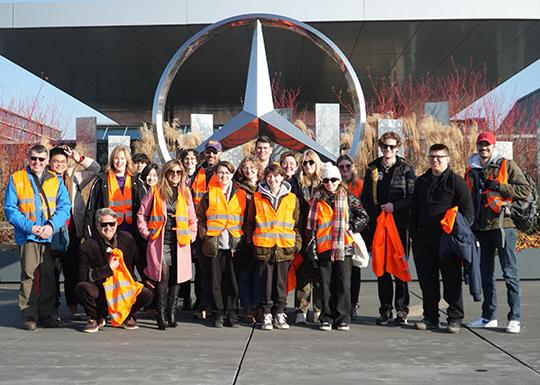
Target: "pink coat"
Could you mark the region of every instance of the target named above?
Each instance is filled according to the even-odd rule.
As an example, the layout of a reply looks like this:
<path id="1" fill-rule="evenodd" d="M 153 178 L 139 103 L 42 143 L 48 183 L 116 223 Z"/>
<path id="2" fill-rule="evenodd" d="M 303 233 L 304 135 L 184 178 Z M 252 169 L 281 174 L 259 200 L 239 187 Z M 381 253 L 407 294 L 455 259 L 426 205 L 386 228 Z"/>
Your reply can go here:
<path id="1" fill-rule="evenodd" d="M 152 209 L 153 198 L 151 190 L 143 197 L 137 216 L 137 227 L 142 237 L 148 241 L 146 252 L 147 258 L 147 266 L 144 272 L 149 278 L 157 282 L 161 281 L 161 272 L 163 249 L 164 231 L 154 240 L 149 239 L 148 218 Z M 181 283 L 192 279 L 192 272 L 191 249 L 190 245 L 181 246 L 177 244 L 177 283 Z M 195 240 L 197 232 L 197 220 L 191 195 L 189 193 L 188 206 L 188 217 L 189 227 L 191 231 L 191 242 Z M 165 200 L 163 203 L 163 215 L 167 218 L 167 209 Z"/>

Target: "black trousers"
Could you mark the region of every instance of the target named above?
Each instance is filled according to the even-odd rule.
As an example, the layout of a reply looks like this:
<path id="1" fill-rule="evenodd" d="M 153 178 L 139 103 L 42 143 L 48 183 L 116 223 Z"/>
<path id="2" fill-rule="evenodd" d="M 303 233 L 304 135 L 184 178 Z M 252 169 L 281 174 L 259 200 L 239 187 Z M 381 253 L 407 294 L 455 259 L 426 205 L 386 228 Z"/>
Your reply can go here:
<path id="1" fill-rule="evenodd" d="M 359 298 L 361 283 L 361 268 L 354 266 L 352 266 L 351 277 L 351 302 L 352 306 L 354 306 L 359 303 Z"/>
<path id="2" fill-rule="evenodd" d="M 408 284 L 396 277 L 394 277 L 390 274 L 385 272 L 382 276 L 377 278 L 378 288 L 378 293 L 380 304 L 379 313 L 391 316 L 393 307 L 392 303 L 393 301 L 397 314 L 405 317 L 408 315 L 409 311 L 410 296 L 409 295 Z M 408 230 L 403 228 L 398 228 L 398 232 L 404 249 L 405 249 L 406 254 L 408 249 Z"/>
<path id="3" fill-rule="evenodd" d="M 287 305 L 287 293 L 286 291 L 288 271 L 290 266 L 291 261 L 273 262 L 257 260 L 257 269 L 260 285 L 261 283 L 261 305 L 264 311 L 264 314 L 269 314 L 274 310 L 275 313 L 284 313 Z"/>
<path id="4" fill-rule="evenodd" d="M 211 285 L 212 303 L 213 311 L 219 315 L 225 315 L 230 318 L 237 318 L 238 287 L 232 255 L 230 250 L 219 250 L 216 257 L 207 257 L 210 259 Z"/>
<path id="5" fill-rule="evenodd" d="M 94 320 L 105 319 L 108 313 L 107 305 L 104 288 L 102 284 L 98 284 L 91 282 L 79 282 L 76 287 L 78 295 L 87 315 Z M 148 305 L 152 301 L 153 295 L 151 290 L 145 287 L 142 290 L 138 295 L 135 303 L 132 307 L 129 315 L 127 319 L 131 317 L 141 308 Z"/>
<path id="6" fill-rule="evenodd" d="M 423 301 L 423 314 L 426 319 L 433 322 L 437 322 L 439 318 L 439 310 L 438 306 L 441 297 L 440 293 L 439 270 L 442 277 L 443 285 L 443 298 L 449 305 L 447 312 L 448 316 L 447 321 L 460 321 L 464 318 L 464 314 L 462 290 L 462 272 L 461 261 L 455 257 L 448 259 L 441 258 L 439 254 L 439 246 L 440 234 L 433 232 L 418 232 L 413 239 L 413 250 L 414 260 L 422 293 Z"/>
<path id="7" fill-rule="evenodd" d="M 79 302 L 76 290 L 76 286 L 78 282 L 79 252 L 80 241 L 73 226 L 69 226 L 69 243 L 68 248 L 65 252 L 55 251 L 51 251 L 55 261 L 56 298 L 55 305 L 57 309 L 60 305 L 61 301 L 60 280 L 60 273 L 63 273 L 64 277 L 64 293 L 67 307 L 79 304 Z"/>
<path id="8" fill-rule="evenodd" d="M 352 260 L 350 257 L 345 257 L 345 260 L 332 262 L 330 258 L 330 253 L 324 253 L 319 256 L 319 264 L 321 284 L 322 302 L 321 314 L 319 318 L 321 322 L 326 322 L 333 323 L 337 325 L 342 322 L 350 323 L 351 303 L 350 290 L 351 282 Z"/>

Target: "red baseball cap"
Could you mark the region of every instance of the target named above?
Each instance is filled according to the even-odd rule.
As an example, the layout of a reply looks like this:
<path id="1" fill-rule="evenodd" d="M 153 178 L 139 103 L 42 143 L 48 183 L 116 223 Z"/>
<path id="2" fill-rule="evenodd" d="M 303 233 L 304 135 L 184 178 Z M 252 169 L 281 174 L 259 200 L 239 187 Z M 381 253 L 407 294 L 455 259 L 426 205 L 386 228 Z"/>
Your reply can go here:
<path id="1" fill-rule="evenodd" d="M 496 137 L 494 133 L 487 131 L 489 132 L 484 132 L 478 135 L 476 143 L 485 142 L 489 143 L 491 145 L 496 143 Z"/>

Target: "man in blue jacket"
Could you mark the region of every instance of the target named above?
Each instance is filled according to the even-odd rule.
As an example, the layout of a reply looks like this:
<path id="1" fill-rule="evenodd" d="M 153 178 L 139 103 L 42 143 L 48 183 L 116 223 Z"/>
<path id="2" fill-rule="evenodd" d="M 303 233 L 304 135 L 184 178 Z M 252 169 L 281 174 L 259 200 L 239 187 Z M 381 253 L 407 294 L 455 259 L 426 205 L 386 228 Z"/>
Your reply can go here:
<path id="1" fill-rule="evenodd" d="M 61 228 L 69 217 L 71 206 L 68 193 L 62 181 L 53 173 L 47 170 L 48 158 L 48 150 L 42 145 L 34 145 L 29 152 L 29 166 L 17 171 L 11 176 L 6 189 L 4 211 L 9 223 L 13 225 L 15 230 L 15 239 L 18 246 L 21 260 L 21 282 L 19 294 L 19 307 L 24 321 L 23 328 L 33 331 L 37 329 L 37 321 L 44 327 L 59 327 L 55 314 L 55 297 L 56 293 L 54 267 L 54 260 L 51 255 L 50 246 L 53 234 Z"/>

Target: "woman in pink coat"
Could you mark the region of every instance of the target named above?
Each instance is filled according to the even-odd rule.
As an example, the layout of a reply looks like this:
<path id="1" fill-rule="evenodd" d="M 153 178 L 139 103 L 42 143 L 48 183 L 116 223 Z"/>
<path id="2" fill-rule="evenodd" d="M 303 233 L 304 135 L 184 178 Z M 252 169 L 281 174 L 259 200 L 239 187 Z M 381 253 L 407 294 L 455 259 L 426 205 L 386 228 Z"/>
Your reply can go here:
<path id="1" fill-rule="evenodd" d="M 144 271 L 145 275 L 156 283 L 157 314 L 156 319 L 159 330 L 164 330 L 168 327 L 176 327 L 176 301 L 178 294 L 179 284 L 190 280 L 192 276 L 191 265 L 191 253 L 190 244 L 195 238 L 197 230 L 197 221 L 190 191 L 185 182 L 185 172 L 179 160 L 171 160 L 166 163 L 159 172 L 158 182 L 143 198 L 137 217 L 137 224 L 141 236 L 148 241 L 146 253 L 147 257 L 147 266 Z"/>

